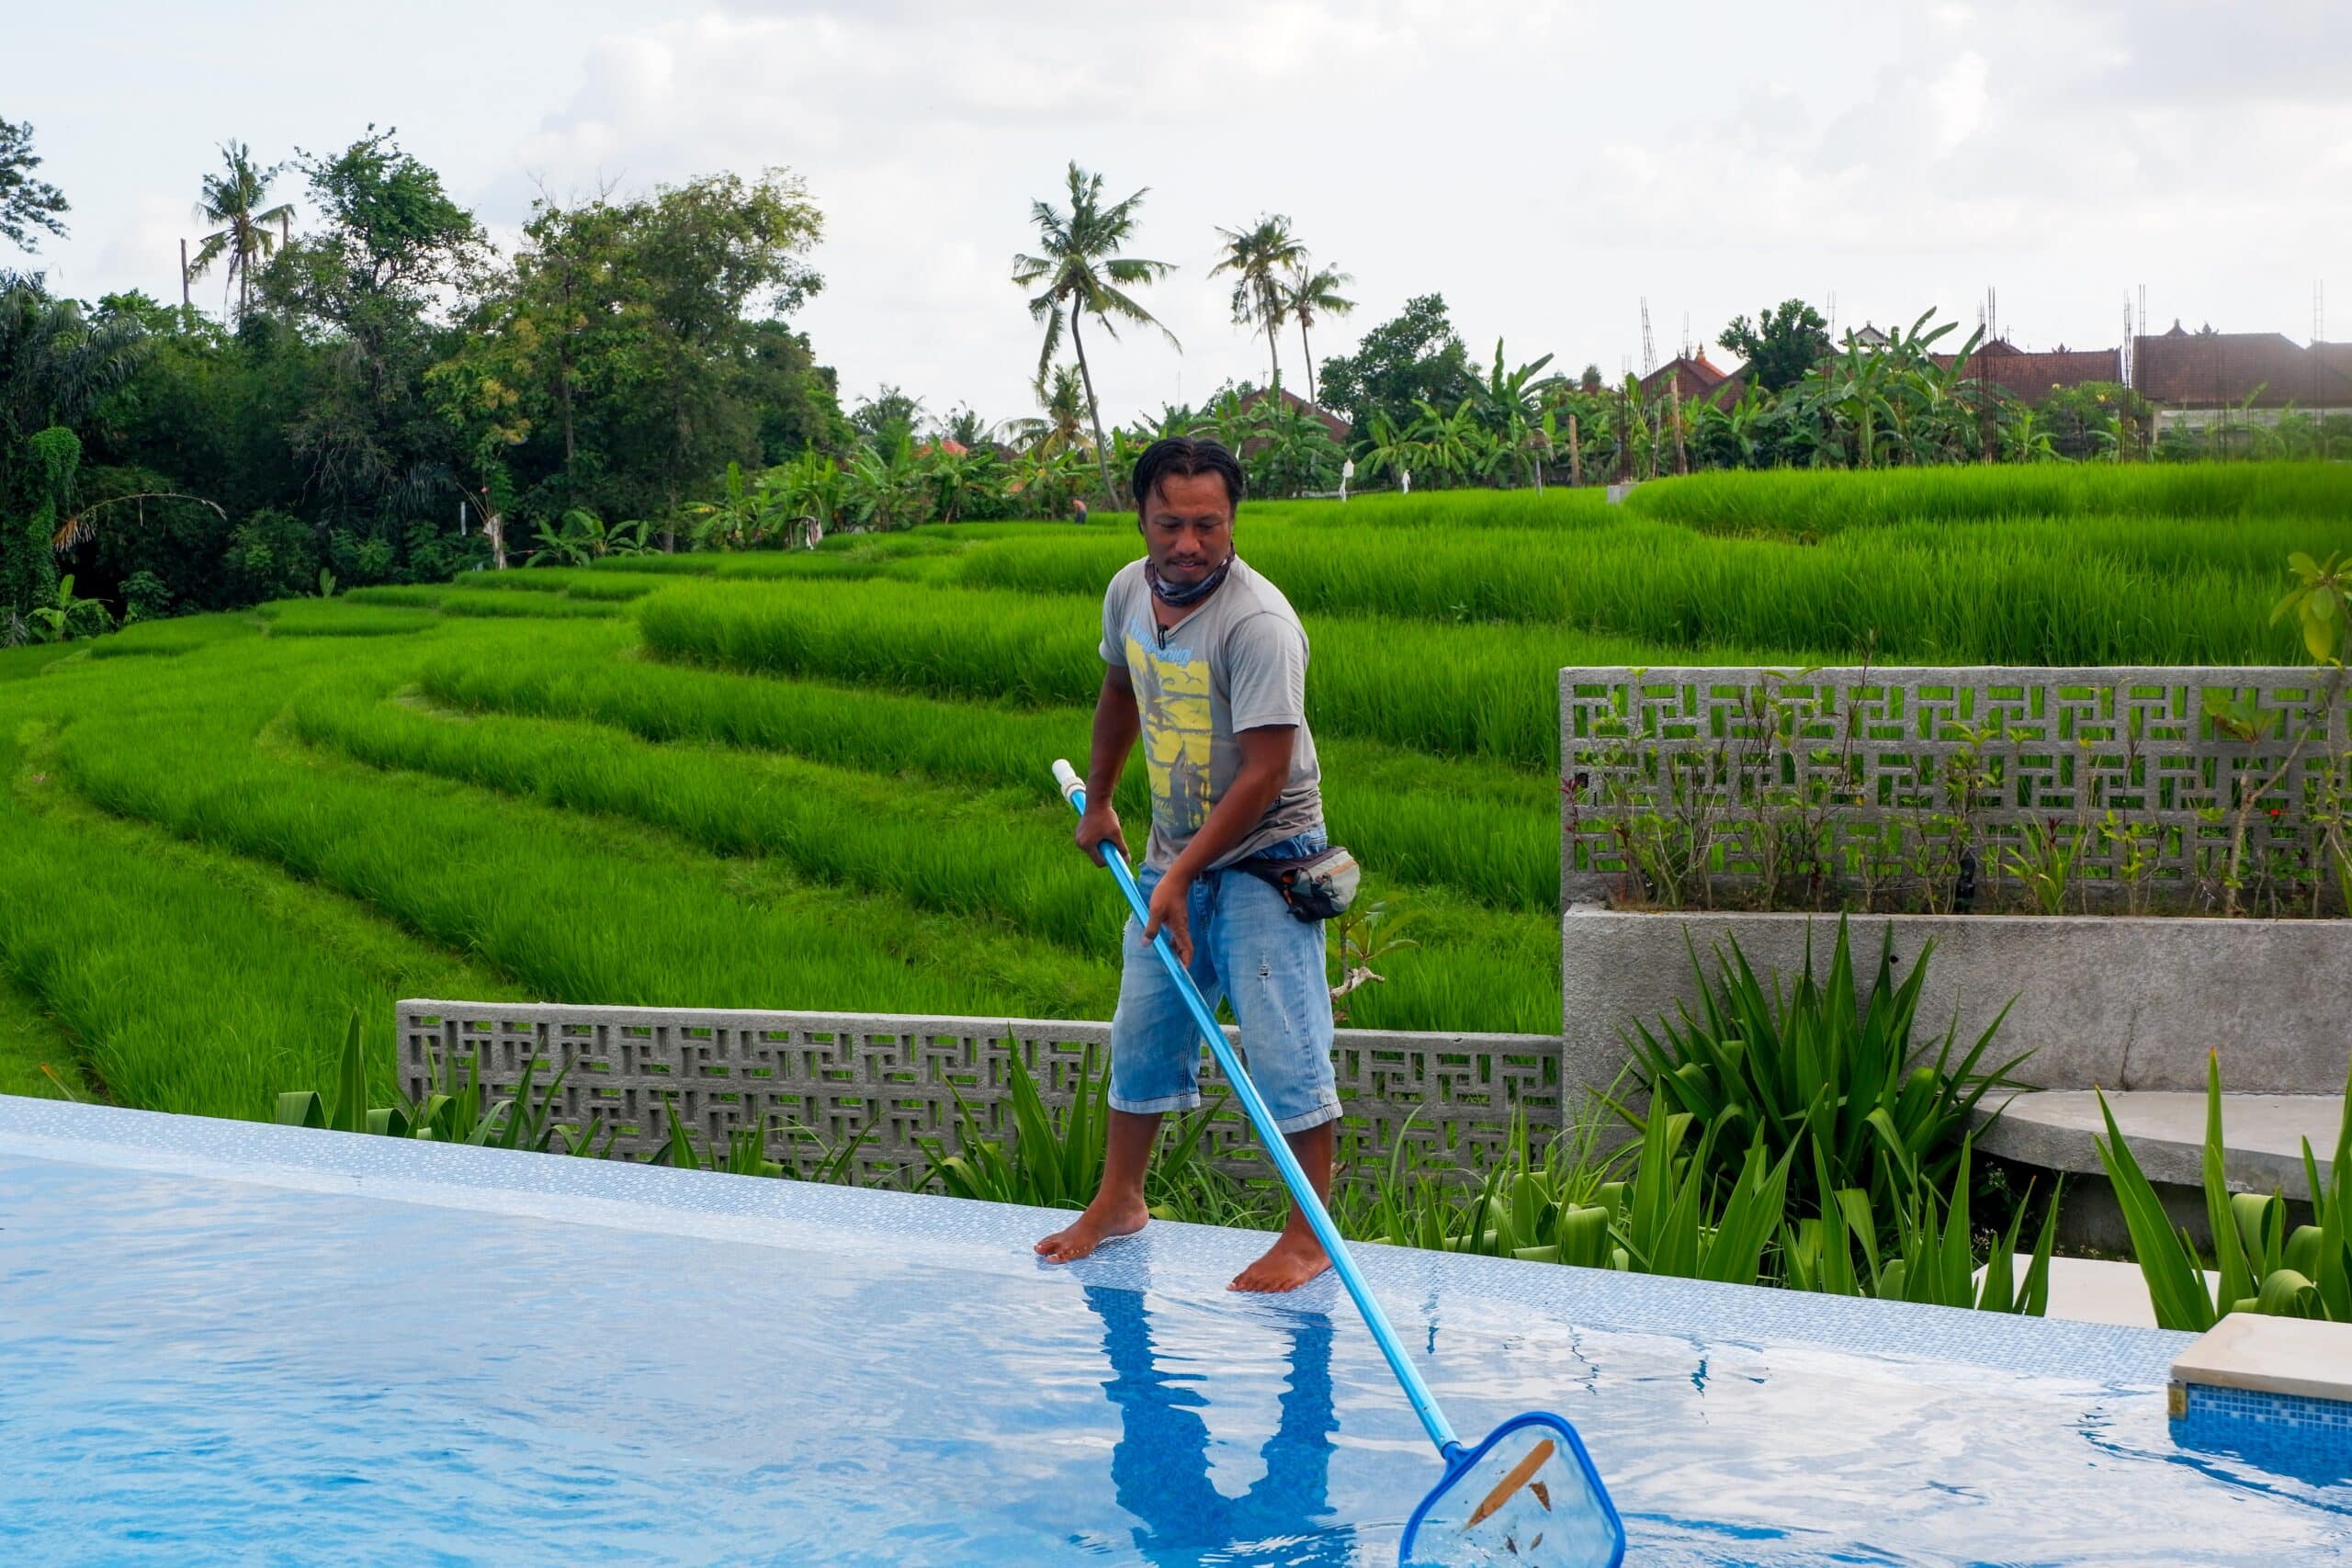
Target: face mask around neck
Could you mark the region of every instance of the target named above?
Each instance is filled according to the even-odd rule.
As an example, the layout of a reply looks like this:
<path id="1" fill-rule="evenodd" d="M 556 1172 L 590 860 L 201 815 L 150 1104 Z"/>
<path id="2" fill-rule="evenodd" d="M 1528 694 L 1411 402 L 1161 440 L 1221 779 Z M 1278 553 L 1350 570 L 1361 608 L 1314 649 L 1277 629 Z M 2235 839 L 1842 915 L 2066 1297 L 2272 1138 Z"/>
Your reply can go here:
<path id="1" fill-rule="evenodd" d="M 1188 586 L 1171 585 L 1161 579 L 1154 563 L 1147 557 L 1145 570 L 1147 581 L 1155 597 L 1164 604 L 1176 608 L 1185 608 L 1200 603 L 1215 592 L 1226 579 L 1236 558 L 1230 552 L 1225 561 L 1198 582 Z"/>

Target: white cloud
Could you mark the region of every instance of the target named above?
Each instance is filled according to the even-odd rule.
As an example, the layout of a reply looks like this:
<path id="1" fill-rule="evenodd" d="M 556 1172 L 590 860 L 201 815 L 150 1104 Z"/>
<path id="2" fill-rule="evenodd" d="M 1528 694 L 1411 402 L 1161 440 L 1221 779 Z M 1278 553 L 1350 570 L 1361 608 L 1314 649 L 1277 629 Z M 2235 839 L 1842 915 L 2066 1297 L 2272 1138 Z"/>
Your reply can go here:
<path id="1" fill-rule="evenodd" d="M 1058 201 L 1067 161 L 1102 171 L 1114 197 L 1148 185 L 1136 250 L 1181 266 L 1145 298 L 1186 345 L 1181 357 L 1148 332 L 1090 345 L 1106 407 L 1119 418 L 1265 368 L 1265 344 L 1228 323 L 1212 230 L 1281 210 L 1326 258 L 1356 275 L 1357 315 L 1317 334 L 1320 359 L 1419 293 L 1443 291 L 1473 351 L 1616 366 L 1639 344 L 1637 300 L 1648 298 L 1662 345 L 1788 295 L 1838 296 L 1841 320 L 1909 318 L 1932 302 L 1971 323 L 1981 289 L 1999 286 L 2005 321 L 2028 342 L 2112 342 L 2125 289 L 2145 280 L 2159 316 L 2304 331 L 2312 280 L 2351 255 L 2352 7 L 2318 0 L 2260 0 L 2228 7 L 1976 0 L 1917 7 L 1815 0 L 1778 8 L 1634 8 L 1507 0 L 1208 0 L 1191 7 L 977 6 L 966 0 L 697 0 L 666 14 L 615 0 L 478 8 L 478 0 L 417 0 L 415 19 L 367 35 L 368 78 L 295 66 L 345 57 L 361 23 L 328 17 L 266 33 L 283 84 L 223 126 L 210 84 L 244 66 L 229 29 L 160 12 L 147 53 L 119 59 L 100 88 L 38 85 L 21 100 L 76 206 L 74 240 L 44 247 L 61 282 L 88 294 L 132 283 L 165 293 L 196 168 L 232 131 L 266 151 L 337 145 L 372 117 L 433 163 L 497 231 L 520 220 L 539 180 L 560 195 L 784 164 L 803 174 L 827 213 L 823 292 L 803 321 L 852 395 L 887 382 L 1001 418 L 1025 408 L 1037 343 L 1007 263 L 1030 243 L 1029 201 Z M 58 20 L 28 44 L 51 58 L 94 51 L 115 28 Z M 479 29 L 479 73 L 458 77 L 443 25 Z M 198 127 L 161 154 L 158 128 Z"/>

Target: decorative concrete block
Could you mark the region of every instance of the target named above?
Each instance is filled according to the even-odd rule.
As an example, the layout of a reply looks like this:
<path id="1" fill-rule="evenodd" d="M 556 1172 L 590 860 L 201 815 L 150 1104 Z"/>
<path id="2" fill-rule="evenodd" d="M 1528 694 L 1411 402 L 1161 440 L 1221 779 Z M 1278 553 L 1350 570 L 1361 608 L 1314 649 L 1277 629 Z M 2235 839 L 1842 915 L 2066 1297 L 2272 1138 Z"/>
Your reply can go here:
<path id="1" fill-rule="evenodd" d="M 663 1146 L 670 1106 L 699 1140 L 723 1153 L 735 1129 L 767 1125 L 769 1155 L 805 1172 L 854 1143 L 853 1168 L 862 1180 L 922 1175 L 924 1140 L 956 1148 L 960 1103 L 989 1136 L 1012 1139 L 1010 1064 L 1018 1056 L 1050 1105 L 1067 1105 L 1090 1061 L 1096 1082 L 1106 1067 L 1110 1025 L 1100 1021 L 591 1006 L 415 999 L 397 1005 L 403 1089 L 413 1097 L 434 1088 L 448 1063 L 476 1059 L 492 1093 L 510 1094 L 535 1060 L 540 1086 L 561 1070 L 558 1119 L 617 1133 L 616 1151 L 641 1159 Z M 1344 1155 L 1359 1164 L 1386 1160 L 1401 1139 L 1434 1164 L 1474 1164 L 1504 1143 L 1518 1114 L 1539 1139 L 1561 1128 L 1560 1042 L 1550 1036 L 1339 1030 L 1334 1046 Z M 1203 1097 L 1216 1110 L 1204 1145 L 1210 1156 L 1243 1176 L 1271 1179 L 1245 1119 L 1204 1050 Z"/>
<path id="2" fill-rule="evenodd" d="M 2150 897 L 2199 908 L 2221 900 L 2241 792 L 2258 795 L 2238 868 L 2243 907 L 2259 913 L 2275 897 L 2334 899 L 2322 815 L 2343 794 L 2352 704 L 2330 700 L 2326 677 L 2311 668 L 1852 667 L 1819 669 L 1573 667 L 1561 671 L 1565 906 L 1638 894 L 1622 828 L 1646 816 L 1676 843 L 1700 842 L 1713 885 L 1733 894 L 1803 852 L 1845 890 L 1874 889 L 1879 908 L 1946 908 L 1963 876 L 1989 886 L 2040 827 L 2078 836 L 2070 885 L 2095 901 L 2132 907 Z"/>

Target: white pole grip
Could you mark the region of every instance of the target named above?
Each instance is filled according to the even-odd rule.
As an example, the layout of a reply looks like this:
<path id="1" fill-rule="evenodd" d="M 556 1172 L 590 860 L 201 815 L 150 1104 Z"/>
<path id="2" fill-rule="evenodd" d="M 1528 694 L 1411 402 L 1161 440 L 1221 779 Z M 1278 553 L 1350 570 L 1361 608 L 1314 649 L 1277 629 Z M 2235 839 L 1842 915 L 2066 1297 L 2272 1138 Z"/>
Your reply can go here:
<path id="1" fill-rule="evenodd" d="M 1067 759 L 1057 759 L 1052 765 L 1052 773 L 1057 787 L 1066 803 L 1076 804 L 1076 797 L 1083 789 L 1083 782 Z"/>

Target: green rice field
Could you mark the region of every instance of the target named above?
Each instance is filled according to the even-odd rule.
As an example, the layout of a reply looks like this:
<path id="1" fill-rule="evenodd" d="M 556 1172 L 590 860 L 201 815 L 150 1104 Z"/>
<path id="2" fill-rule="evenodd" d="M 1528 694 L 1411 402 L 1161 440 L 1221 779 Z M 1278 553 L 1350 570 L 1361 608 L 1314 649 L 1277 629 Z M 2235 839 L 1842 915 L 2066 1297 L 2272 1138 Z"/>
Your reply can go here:
<path id="1" fill-rule="evenodd" d="M 999 524 L 831 539 L 819 552 L 629 558 L 583 570 L 530 570 L 141 626 L 94 643 L 0 650 L 0 1090 L 95 1095 L 132 1105 L 232 1116 L 266 1116 L 278 1090 L 322 1085 L 352 1009 L 382 1031 L 400 995 L 1107 1018 L 1114 997 L 1118 903 L 1106 879 L 1077 853 L 1046 765 L 1086 753 L 1102 585 L 1140 547 L 1123 518 L 1087 524 Z M 1354 1024 L 1543 1032 L 1559 1027 L 1556 670 L 1565 663 L 2301 662 L 2293 630 L 2268 624 L 2289 553 L 2352 550 L 2352 468 L 2245 466 L 1711 476 L 1648 484 L 1614 508 L 1594 491 L 1464 492 L 1247 506 L 1238 545 L 1300 608 L 1314 647 L 1309 692 L 1331 822 L 1420 942 L 1352 998 Z M 1118 801 L 1132 824 L 1143 812 L 1138 763 Z"/>

